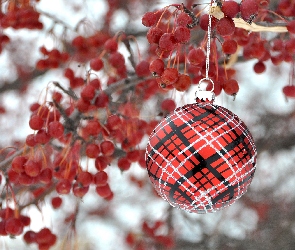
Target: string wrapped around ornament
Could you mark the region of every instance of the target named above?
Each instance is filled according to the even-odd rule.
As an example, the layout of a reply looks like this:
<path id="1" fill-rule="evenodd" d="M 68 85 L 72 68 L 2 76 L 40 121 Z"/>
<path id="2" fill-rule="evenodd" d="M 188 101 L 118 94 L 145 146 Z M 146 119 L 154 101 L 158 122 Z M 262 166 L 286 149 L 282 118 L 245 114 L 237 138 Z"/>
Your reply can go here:
<path id="1" fill-rule="evenodd" d="M 232 204 L 245 193 L 253 178 L 256 167 L 256 160 L 257 152 L 252 135 L 242 120 L 228 109 L 214 104 L 214 82 L 208 77 L 209 65 L 211 22 L 211 15 L 209 14 L 206 66 L 206 77 L 200 80 L 195 103 L 186 105 L 176 109 L 161 120 L 150 135 L 145 154 L 146 164 L 149 177 L 155 189 L 159 195 L 173 206 L 190 212 L 199 213 L 215 212 Z M 200 91 L 200 83 L 206 80 L 212 83 L 212 91 Z"/>

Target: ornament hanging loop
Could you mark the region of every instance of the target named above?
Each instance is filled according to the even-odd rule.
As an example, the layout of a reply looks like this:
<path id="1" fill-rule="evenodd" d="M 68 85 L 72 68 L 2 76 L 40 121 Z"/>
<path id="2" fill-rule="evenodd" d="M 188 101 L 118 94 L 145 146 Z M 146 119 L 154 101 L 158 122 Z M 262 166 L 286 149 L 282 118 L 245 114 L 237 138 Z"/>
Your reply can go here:
<path id="1" fill-rule="evenodd" d="M 195 91 L 195 96 L 197 100 L 204 101 L 208 101 L 213 102 L 215 99 L 214 87 L 214 83 L 212 79 L 208 78 L 204 78 L 200 80 L 198 84 L 198 88 L 196 92 Z M 208 91 L 204 90 L 201 90 L 201 83 L 204 81 L 210 81 L 212 85 L 212 89 Z"/>
<path id="2" fill-rule="evenodd" d="M 208 23 L 208 27 L 207 36 L 208 34 L 207 41 L 207 45 L 206 64 L 206 74 L 205 78 L 201 79 L 198 84 L 198 89 L 195 94 L 197 99 L 199 99 L 202 101 L 206 101 L 208 100 L 213 102 L 215 98 L 214 89 L 214 84 L 213 80 L 209 78 L 210 61 L 211 39 L 212 18 L 212 7 L 215 7 L 216 5 L 216 1 L 214 0 L 209 9 L 209 13 L 208 16 L 209 18 Z M 209 91 L 205 91 L 201 90 L 200 86 L 203 81 L 210 81 L 212 84 L 212 89 Z"/>

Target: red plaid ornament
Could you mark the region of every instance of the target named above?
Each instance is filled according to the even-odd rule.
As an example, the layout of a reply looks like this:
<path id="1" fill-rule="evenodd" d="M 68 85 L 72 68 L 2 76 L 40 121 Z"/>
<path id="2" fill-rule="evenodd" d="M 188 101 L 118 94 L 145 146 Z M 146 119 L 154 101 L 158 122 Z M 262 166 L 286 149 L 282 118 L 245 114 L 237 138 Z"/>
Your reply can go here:
<path id="1" fill-rule="evenodd" d="M 156 127 L 150 136 L 146 151 L 146 163 L 149 176 L 151 181 L 159 195 L 173 206 L 190 212 L 201 213 L 214 212 L 232 204 L 245 193 L 252 180 L 255 170 L 257 152 L 253 139 L 246 125 L 234 114 L 226 108 L 207 102 L 200 102 L 186 105 L 175 110 L 163 119 Z"/>

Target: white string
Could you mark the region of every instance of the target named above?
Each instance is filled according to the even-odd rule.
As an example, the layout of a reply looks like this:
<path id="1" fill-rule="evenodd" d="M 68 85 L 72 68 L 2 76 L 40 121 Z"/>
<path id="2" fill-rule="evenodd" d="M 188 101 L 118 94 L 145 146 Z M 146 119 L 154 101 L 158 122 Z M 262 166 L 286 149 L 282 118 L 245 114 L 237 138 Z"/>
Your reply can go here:
<path id="1" fill-rule="evenodd" d="M 207 42 L 207 46 L 206 63 L 206 74 L 205 78 L 201 79 L 199 82 L 199 87 L 201 83 L 201 82 L 207 80 L 208 80 L 212 83 L 212 87 L 211 92 L 215 91 L 214 90 L 214 84 L 213 80 L 209 78 L 210 61 L 211 39 L 212 18 L 211 11 L 212 6 L 216 6 L 216 2 L 217 1 L 213 0 L 213 4 L 210 5 L 208 16 L 209 18 L 208 23 L 208 27 L 207 36 L 208 34 Z"/>

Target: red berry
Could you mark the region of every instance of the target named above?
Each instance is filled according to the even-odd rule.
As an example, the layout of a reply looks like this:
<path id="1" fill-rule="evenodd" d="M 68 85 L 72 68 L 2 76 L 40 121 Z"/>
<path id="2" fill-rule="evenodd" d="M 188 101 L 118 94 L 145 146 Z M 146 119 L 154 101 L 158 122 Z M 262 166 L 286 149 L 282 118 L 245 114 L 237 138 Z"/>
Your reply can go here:
<path id="1" fill-rule="evenodd" d="M 50 168 L 46 168 L 42 170 L 38 177 L 38 178 L 41 183 L 48 184 L 51 182 L 52 178 L 52 170 Z"/>
<path id="2" fill-rule="evenodd" d="M 61 206 L 62 202 L 62 197 L 61 199 L 58 195 L 57 197 L 53 197 L 51 200 L 52 207 L 55 209 L 59 208 Z"/>
<path id="3" fill-rule="evenodd" d="M 56 239 L 55 235 L 53 234 L 52 233 L 50 229 L 46 228 L 42 228 L 37 234 L 36 232 L 35 240 L 36 238 L 36 242 L 40 245 L 39 246 L 43 244 L 48 244 L 53 245 L 55 243 Z"/>
<path id="4" fill-rule="evenodd" d="M 62 99 L 63 96 L 62 95 L 60 92 L 54 91 L 52 95 L 52 100 L 53 100 L 58 103 L 60 103 Z"/>
<path id="5" fill-rule="evenodd" d="M 95 136 L 99 134 L 101 131 L 101 126 L 98 120 L 94 119 L 96 120 L 92 120 L 88 121 L 85 127 L 85 129 L 89 135 Z"/>
<path id="6" fill-rule="evenodd" d="M 176 90 L 181 91 L 185 91 L 190 87 L 191 83 L 191 79 L 188 75 L 182 74 L 180 74 L 177 81 L 172 85 L 174 86 Z"/>
<path id="7" fill-rule="evenodd" d="M 80 172 L 77 176 L 77 177 L 76 181 L 81 185 L 84 187 L 85 187 L 89 186 L 92 182 L 93 178 L 92 174 L 90 172 L 84 171 L 86 172 Z"/>
<path id="8" fill-rule="evenodd" d="M 91 60 L 90 61 L 90 65 L 91 69 L 96 70 L 94 71 L 98 71 L 102 69 L 104 65 L 102 60 L 99 58 L 95 58 Z"/>
<path id="9" fill-rule="evenodd" d="M 72 188 L 73 192 L 73 194 L 77 197 L 82 198 L 89 190 L 89 186 L 82 186 L 77 183 L 74 183 Z"/>
<path id="10" fill-rule="evenodd" d="M 102 154 L 106 156 L 110 156 L 114 153 L 115 149 L 115 148 L 114 144 L 110 141 L 103 141 L 100 145 L 101 150 Z"/>
<path id="11" fill-rule="evenodd" d="M 7 234 L 17 236 L 15 235 L 20 235 L 23 231 L 23 224 L 19 218 L 8 218 L 6 221 L 5 226 L 5 230 Z"/>
<path id="12" fill-rule="evenodd" d="M 135 150 L 127 152 L 126 157 L 129 161 L 133 162 L 137 162 L 139 160 L 140 156 L 140 151 L 138 150 Z"/>
<path id="13" fill-rule="evenodd" d="M 138 76 L 141 77 L 149 76 L 150 73 L 149 69 L 149 65 L 150 65 L 147 61 L 143 60 L 144 61 L 138 62 L 140 63 L 136 65 L 135 71 Z"/>
<path id="14" fill-rule="evenodd" d="M 159 48 L 164 51 L 170 51 L 175 47 L 176 41 L 173 34 L 171 33 L 164 33 L 159 40 Z"/>
<path id="15" fill-rule="evenodd" d="M 67 67 L 64 71 L 64 76 L 70 80 L 74 79 L 75 75 L 74 77 L 74 71 L 72 69 L 68 68 Z"/>
<path id="16" fill-rule="evenodd" d="M 95 94 L 95 90 L 94 86 L 93 86 L 89 84 L 87 85 L 85 85 L 81 91 L 81 97 L 85 100 L 92 100 L 94 98 Z"/>
<path id="17" fill-rule="evenodd" d="M 94 143 L 90 143 L 92 144 L 88 144 L 86 147 L 86 151 L 85 152 L 87 157 L 92 158 L 96 158 L 100 152 L 100 149 L 98 145 Z"/>
<path id="18" fill-rule="evenodd" d="M 150 44 L 155 43 L 159 43 L 159 41 L 162 35 L 163 35 L 163 31 L 160 28 L 156 27 L 152 27 L 148 30 L 147 35 L 147 39 Z"/>
<path id="19" fill-rule="evenodd" d="M 95 100 L 95 105 L 99 108 L 104 108 L 108 105 L 109 101 L 109 97 L 108 96 L 105 92 L 101 92 L 101 94 L 100 92 Z"/>
<path id="20" fill-rule="evenodd" d="M 142 18 L 142 24 L 147 27 L 150 27 L 156 24 L 157 20 L 157 15 L 153 12 L 148 12 L 144 14 Z"/>
<path id="21" fill-rule="evenodd" d="M 119 116 L 117 115 L 112 115 L 108 117 L 107 120 L 107 124 L 109 129 L 114 130 L 120 129 L 122 125 L 122 122 Z"/>
<path id="22" fill-rule="evenodd" d="M 286 28 L 287 26 L 287 29 L 290 33 L 295 34 L 295 20 L 290 21 L 288 22 Z"/>
<path id="23" fill-rule="evenodd" d="M 42 166 L 40 162 L 37 162 L 33 160 L 28 160 L 24 166 L 25 172 L 28 176 L 34 177 L 38 176 L 41 170 Z"/>
<path id="24" fill-rule="evenodd" d="M 112 192 L 108 184 L 107 184 L 103 186 L 96 186 L 96 191 L 98 195 L 104 198 L 105 198 L 111 195 L 112 193 Z"/>
<path id="25" fill-rule="evenodd" d="M 286 97 L 288 97 L 295 98 L 295 85 L 288 85 L 284 87 L 283 88 L 283 92 Z"/>
<path id="26" fill-rule="evenodd" d="M 33 231 L 30 230 L 26 232 L 23 237 L 25 242 L 28 244 L 30 244 L 36 242 L 36 233 Z"/>
<path id="27" fill-rule="evenodd" d="M 78 99 L 78 100 L 75 105 L 78 111 L 82 113 L 87 112 L 91 104 L 89 100 L 86 100 L 82 98 Z"/>
<path id="28" fill-rule="evenodd" d="M 41 144 L 45 144 L 49 142 L 51 138 L 49 134 L 44 130 L 42 129 L 43 130 L 39 130 L 35 136 L 35 140 L 36 142 Z"/>
<path id="29" fill-rule="evenodd" d="M 170 99 L 166 99 L 162 101 L 161 105 L 161 109 L 167 112 L 171 112 L 176 108 L 176 104 L 174 100 Z"/>
<path id="30" fill-rule="evenodd" d="M 254 66 L 254 71 L 258 74 L 263 73 L 266 69 L 266 67 L 264 63 L 260 61 L 258 61 Z"/>
<path id="31" fill-rule="evenodd" d="M 108 165 L 110 161 L 109 160 L 106 156 L 98 156 L 95 160 L 95 166 L 98 171 L 103 171 Z"/>
<path id="32" fill-rule="evenodd" d="M 56 188 L 56 190 L 58 194 L 68 194 L 70 192 L 71 186 L 71 182 L 67 179 L 63 179 L 65 180 L 61 180 L 57 183 Z"/>
<path id="33" fill-rule="evenodd" d="M 104 48 L 110 52 L 114 52 L 117 51 L 118 47 L 118 43 L 117 42 L 114 38 L 111 38 L 107 40 L 104 44 Z"/>
<path id="34" fill-rule="evenodd" d="M 182 12 L 177 16 L 176 21 L 177 25 L 182 26 L 186 26 L 192 22 L 192 21 L 191 17 L 187 14 L 183 12 Z"/>
<path id="35" fill-rule="evenodd" d="M 228 39 L 224 41 L 222 45 L 222 49 L 225 54 L 234 54 L 237 50 L 238 45 L 236 41 L 232 39 Z"/>
<path id="36" fill-rule="evenodd" d="M 96 79 L 91 80 L 89 84 L 93 86 L 96 90 L 101 90 L 101 84 L 100 80 L 96 78 Z"/>
<path id="37" fill-rule="evenodd" d="M 231 95 L 236 95 L 239 90 L 239 86 L 237 81 L 233 79 L 230 79 L 226 81 L 225 82 L 223 86 L 223 88 L 226 94 Z"/>
<path id="38" fill-rule="evenodd" d="M 187 43 L 190 39 L 190 31 L 187 27 L 183 26 L 180 26 L 176 27 L 176 28 L 174 32 L 174 39 L 177 41 L 175 42 L 182 43 Z"/>
<path id="39" fill-rule="evenodd" d="M 36 130 L 38 130 L 42 129 L 42 128 L 44 124 L 44 120 L 38 115 L 32 115 L 29 121 L 29 125 L 31 129 Z"/>
<path id="40" fill-rule="evenodd" d="M 178 71 L 176 68 L 166 68 L 161 76 L 161 81 L 167 86 L 175 83 L 178 79 L 179 72 Z"/>
<path id="41" fill-rule="evenodd" d="M 12 170 L 16 172 L 16 173 L 20 173 L 24 172 L 24 166 L 27 161 L 27 158 L 23 156 L 17 156 L 12 160 L 11 165 Z"/>
<path id="42" fill-rule="evenodd" d="M 94 175 L 93 181 L 94 179 L 94 184 L 97 186 L 104 186 L 106 185 L 108 180 L 108 176 L 106 172 L 102 171 L 99 172 Z"/>
<path id="43" fill-rule="evenodd" d="M 165 65 L 164 64 L 163 60 L 158 58 L 158 59 L 153 60 L 150 64 L 149 67 L 149 69 L 152 74 L 157 76 L 161 76 L 164 70 Z"/>
<path id="44" fill-rule="evenodd" d="M 205 53 L 201 48 L 197 48 L 197 49 L 194 48 L 190 50 L 187 57 L 190 63 L 190 64 L 195 65 L 199 65 L 204 62 L 206 57 Z"/>
<path id="45" fill-rule="evenodd" d="M 30 217 L 24 215 L 20 215 L 20 217 L 19 217 L 24 227 L 25 226 L 29 226 L 31 222 L 31 221 Z"/>
<path id="46" fill-rule="evenodd" d="M 240 11 L 240 7 L 238 3 L 234 1 L 225 1 L 222 3 L 222 7 L 221 9 L 225 16 L 232 18 L 234 18 Z"/>
<path id="47" fill-rule="evenodd" d="M 250 20 L 252 16 L 255 16 L 258 12 L 258 8 L 259 8 L 256 0 L 243 0 L 241 3 L 240 7 L 241 17 L 246 21 Z"/>
<path id="48" fill-rule="evenodd" d="M 48 128 L 48 134 L 54 138 L 59 138 L 63 135 L 64 131 L 64 127 L 63 124 L 58 121 L 53 121 L 49 123 Z"/>
<path id="49" fill-rule="evenodd" d="M 118 159 L 118 167 L 123 171 L 125 171 L 129 169 L 131 165 L 131 163 L 127 158 L 123 157 L 122 157 Z"/>
<path id="50" fill-rule="evenodd" d="M 235 25 L 232 19 L 233 18 L 225 17 L 223 18 L 221 18 L 218 22 L 216 28 L 217 33 L 222 36 L 229 36 L 234 34 L 235 29 Z"/>

